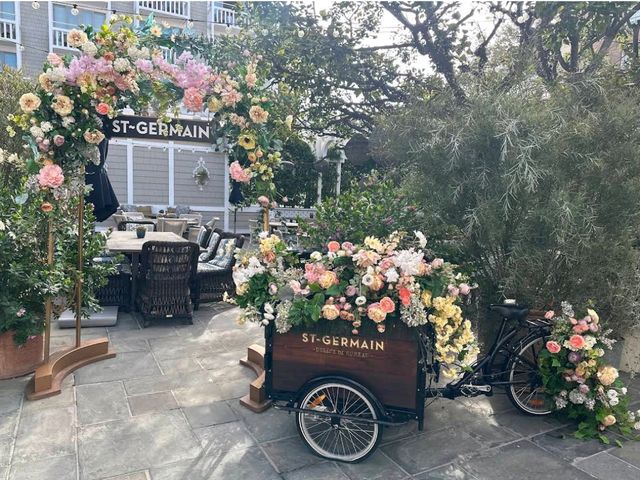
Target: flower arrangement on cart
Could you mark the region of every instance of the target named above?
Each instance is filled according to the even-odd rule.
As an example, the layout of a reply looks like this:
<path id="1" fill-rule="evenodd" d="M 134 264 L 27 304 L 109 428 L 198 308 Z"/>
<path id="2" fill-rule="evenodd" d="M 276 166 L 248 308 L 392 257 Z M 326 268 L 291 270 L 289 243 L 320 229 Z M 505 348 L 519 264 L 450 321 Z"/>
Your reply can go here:
<path id="1" fill-rule="evenodd" d="M 503 316 L 503 324 L 516 323 L 502 338 L 503 329 L 487 354 L 481 357 L 470 320 L 464 318 L 462 305 L 472 289 L 468 278 L 442 259 L 428 257 L 425 235 L 417 231 L 413 237 L 397 231 L 387 238 L 366 237 L 362 245 L 329 241 L 324 252 L 315 251 L 303 262 L 276 235 L 261 234 L 258 252 L 239 251 L 233 275 L 237 296 L 227 299 L 243 308 L 241 319 L 265 325 L 267 350 L 265 361 L 267 395 L 277 407 L 295 413 L 299 435 L 313 452 L 325 458 L 349 462 L 361 461 L 376 449 L 384 425 L 397 425 L 413 418 L 423 427 L 425 398 L 442 395 L 451 398 L 489 393 L 497 386 L 505 387 L 513 404 L 524 413 L 541 416 L 559 412 L 579 421 L 576 436 L 609 442 L 608 431 L 633 439 L 633 429 L 640 429 L 640 414 L 627 411 L 626 389 L 618 377 L 617 370 L 603 362 L 604 349 L 613 344 L 599 327 L 597 314 L 591 310 L 578 321 L 569 305 L 564 303 L 562 316 L 550 311 L 542 318 L 531 319 L 527 307 L 504 304 L 491 307 Z M 442 375 L 450 381 L 444 388 L 425 388 L 427 374 L 437 379 Z M 495 359 L 507 352 L 507 370 L 495 372 Z M 514 335 L 525 328 L 525 336 Z"/>

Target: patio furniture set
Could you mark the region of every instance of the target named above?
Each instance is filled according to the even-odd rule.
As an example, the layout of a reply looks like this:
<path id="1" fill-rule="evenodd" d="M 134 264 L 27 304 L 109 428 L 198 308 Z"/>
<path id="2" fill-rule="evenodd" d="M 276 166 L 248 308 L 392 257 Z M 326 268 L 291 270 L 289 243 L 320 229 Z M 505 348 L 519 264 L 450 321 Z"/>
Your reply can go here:
<path id="1" fill-rule="evenodd" d="M 193 311 L 198 309 L 200 303 L 222 300 L 223 294 L 232 287 L 232 269 L 235 261 L 234 250 L 243 246 L 245 237 L 204 226 L 198 227 L 195 241 L 190 241 L 176 232 L 148 230 L 144 238 L 137 238 L 136 232 L 125 228 L 110 233 L 106 244 L 108 253 L 93 260 L 97 262 L 114 262 L 118 258 L 112 254 L 123 254 L 126 260 L 118 264 L 116 273 L 109 276 L 108 283 L 97 291 L 96 296 L 101 306 L 116 306 L 133 311 L 139 311 L 143 318 L 144 327 L 152 321 L 168 318 L 182 318 L 187 323 L 191 323 Z M 121 223 L 129 226 L 129 220 Z"/>

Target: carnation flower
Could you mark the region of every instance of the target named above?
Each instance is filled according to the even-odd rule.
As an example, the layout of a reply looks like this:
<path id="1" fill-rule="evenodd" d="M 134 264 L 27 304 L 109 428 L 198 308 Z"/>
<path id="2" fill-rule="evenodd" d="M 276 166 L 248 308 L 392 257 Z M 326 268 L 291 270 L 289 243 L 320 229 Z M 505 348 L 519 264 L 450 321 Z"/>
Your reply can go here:
<path id="1" fill-rule="evenodd" d="M 22 111 L 26 113 L 30 113 L 36 110 L 40 107 L 41 103 L 40 98 L 36 95 L 32 93 L 26 93 L 21 96 L 19 100 L 19 104 Z"/>
<path id="2" fill-rule="evenodd" d="M 394 265 L 399 268 L 401 272 L 407 275 L 417 275 L 420 271 L 420 266 L 425 255 L 421 252 L 416 252 L 411 249 L 407 250 L 398 251 L 394 257 Z"/>
<path id="3" fill-rule="evenodd" d="M 232 89 L 224 91 L 221 95 L 221 99 L 224 105 L 228 107 L 235 107 L 236 104 L 242 100 L 243 95 L 236 90 Z"/>

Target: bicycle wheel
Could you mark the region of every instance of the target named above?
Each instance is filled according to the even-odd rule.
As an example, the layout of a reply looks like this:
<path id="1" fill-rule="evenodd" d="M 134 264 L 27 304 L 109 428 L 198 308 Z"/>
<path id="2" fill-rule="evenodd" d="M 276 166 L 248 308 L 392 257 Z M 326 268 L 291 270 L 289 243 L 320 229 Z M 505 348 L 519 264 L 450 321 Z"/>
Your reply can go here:
<path id="1" fill-rule="evenodd" d="M 521 341 L 520 348 L 510 356 L 507 369 L 509 383 L 507 390 L 508 397 L 517 409 L 526 414 L 538 416 L 549 415 L 552 411 L 552 402 L 545 392 L 538 366 L 538 355 L 545 346 L 546 340 L 544 336 L 538 336 L 534 338 L 529 337 Z"/>
<path id="2" fill-rule="evenodd" d="M 382 436 L 382 425 L 368 421 L 381 418 L 372 396 L 357 384 L 339 380 L 316 383 L 303 393 L 300 408 L 339 414 L 350 418 L 332 417 L 299 411 L 296 416 L 296 424 L 301 438 L 314 453 L 327 459 L 351 463 L 362 461 L 374 451 Z"/>

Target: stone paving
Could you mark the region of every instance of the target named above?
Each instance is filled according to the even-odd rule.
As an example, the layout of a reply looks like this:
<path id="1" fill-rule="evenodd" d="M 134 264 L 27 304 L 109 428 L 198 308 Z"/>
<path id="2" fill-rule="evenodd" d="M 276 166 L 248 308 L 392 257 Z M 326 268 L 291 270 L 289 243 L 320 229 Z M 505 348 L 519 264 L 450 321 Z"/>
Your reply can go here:
<path id="1" fill-rule="evenodd" d="M 142 329 L 130 314 L 121 314 L 117 327 L 84 330 L 85 339 L 108 335 L 118 357 L 83 368 L 66 379 L 62 395 L 36 402 L 25 401 L 23 394 L 26 378 L 0 382 L 0 480 L 58 480 L 97 479 L 128 480 L 281 479 L 288 480 L 521 479 L 640 479 L 640 443 L 629 442 L 622 448 L 606 446 L 595 441 L 581 442 L 570 437 L 570 429 L 553 418 L 538 419 L 517 414 L 504 395 L 450 401 L 439 399 L 426 408 L 426 430 L 417 433 L 416 422 L 385 430 L 382 444 L 375 454 L 361 464 L 347 465 L 324 461 L 308 452 L 296 432 L 294 417 L 273 409 L 258 415 L 240 407 L 237 399 L 245 394 L 253 374 L 237 364 L 250 344 L 263 341 L 261 328 L 251 325 L 240 327 L 234 323 L 238 311 L 219 304 L 202 306 L 192 327 L 169 322 Z M 53 350 L 73 343 L 72 330 L 53 330 Z M 630 390 L 635 400 L 640 399 L 640 381 L 633 380 Z"/>

